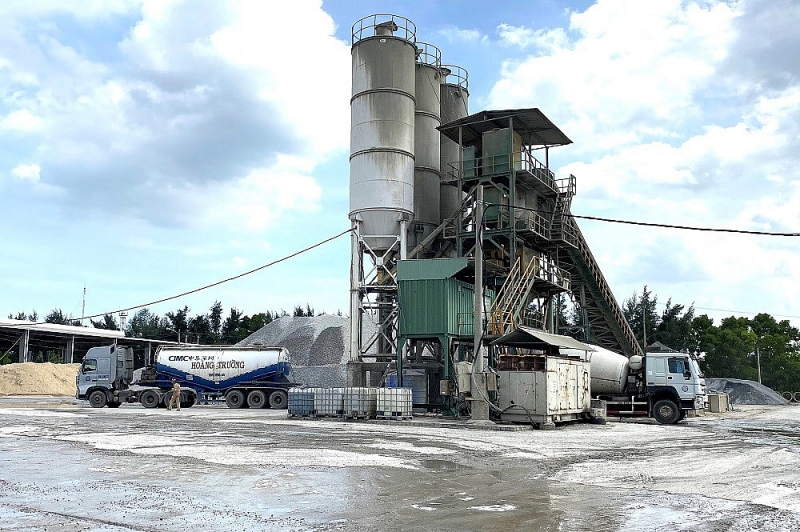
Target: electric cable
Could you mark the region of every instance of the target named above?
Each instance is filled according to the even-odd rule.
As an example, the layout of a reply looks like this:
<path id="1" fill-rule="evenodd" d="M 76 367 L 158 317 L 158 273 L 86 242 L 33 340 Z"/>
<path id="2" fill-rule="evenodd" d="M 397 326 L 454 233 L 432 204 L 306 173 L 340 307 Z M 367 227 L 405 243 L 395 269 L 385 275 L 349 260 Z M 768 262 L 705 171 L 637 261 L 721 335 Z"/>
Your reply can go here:
<path id="1" fill-rule="evenodd" d="M 300 255 L 354 231 L 354 229 L 350 228 L 335 235 L 312 245 L 270 262 L 237 275 L 168 297 L 158 299 L 150 302 L 116 310 L 81 317 L 80 319 L 90 319 L 104 316 L 107 314 L 115 314 L 121 312 L 125 312 L 169 301 L 229 282 L 249 275 L 280 263 Z M 46 324 L 46 321 L 21 324 L 15 324 L 3 325 L 6 327 L 26 327 L 32 325 Z"/>

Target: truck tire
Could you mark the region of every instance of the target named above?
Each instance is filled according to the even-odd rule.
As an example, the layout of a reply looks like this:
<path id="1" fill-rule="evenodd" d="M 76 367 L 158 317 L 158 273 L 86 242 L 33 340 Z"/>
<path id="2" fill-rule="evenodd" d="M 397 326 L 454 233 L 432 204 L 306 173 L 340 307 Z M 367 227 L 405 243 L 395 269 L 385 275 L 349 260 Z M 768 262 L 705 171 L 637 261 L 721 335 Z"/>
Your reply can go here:
<path id="1" fill-rule="evenodd" d="M 239 390 L 232 390 L 225 396 L 225 400 L 227 407 L 235 409 L 242 408 L 245 404 L 245 396 L 243 392 Z"/>
<path id="2" fill-rule="evenodd" d="M 673 424 L 678 422 L 681 417 L 681 411 L 674 401 L 667 399 L 663 399 L 656 402 L 653 407 L 653 416 L 660 424 Z"/>
<path id="3" fill-rule="evenodd" d="M 103 408 L 107 403 L 107 397 L 104 391 L 100 390 L 94 390 L 88 397 L 89 404 L 94 408 Z"/>
<path id="4" fill-rule="evenodd" d="M 254 390 L 248 393 L 247 399 L 247 403 L 250 408 L 258 409 L 262 408 L 266 405 L 267 401 L 267 396 L 263 391 L 259 390 Z"/>
<path id="5" fill-rule="evenodd" d="M 270 408 L 275 409 L 283 409 L 287 408 L 288 400 L 288 396 L 286 391 L 280 390 L 276 390 L 270 394 L 269 399 L 269 404 Z"/>
<path id="6" fill-rule="evenodd" d="M 159 404 L 161 400 L 160 396 L 158 392 L 154 390 L 145 390 L 140 396 L 140 403 L 146 408 L 156 408 Z"/>
<path id="7" fill-rule="evenodd" d="M 181 408 L 189 408 L 193 406 L 197 403 L 197 397 L 196 393 L 192 390 L 193 391 L 182 391 L 180 398 L 180 404 Z"/>

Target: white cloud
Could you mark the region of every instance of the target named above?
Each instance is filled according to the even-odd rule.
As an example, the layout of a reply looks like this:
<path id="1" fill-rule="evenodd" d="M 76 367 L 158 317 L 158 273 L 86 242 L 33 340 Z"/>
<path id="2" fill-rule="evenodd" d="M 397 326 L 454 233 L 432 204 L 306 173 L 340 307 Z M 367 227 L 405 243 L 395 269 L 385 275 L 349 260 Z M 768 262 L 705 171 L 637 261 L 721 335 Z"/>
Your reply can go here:
<path id="1" fill-rule="evenodd" d="M 38 117 L 34 115 L 27 109 L 21 109 L 10 112 L 0 119 L 0 131 L 9 130 L 26 133 L 33 132 L 39 129 L 42 124 L 42 120 Z"/>
<path id="2" fill-rule="evenodd" d="M 13 175 L 20 179 L 27 180 L 34 182 L 39 181 L 40 177 L 40 166 L 36 164 L 20 164 L 13 169 L 12 172 Z"/>
<path id="3" fill-rule="evenodd" d="M 452 44 L 465 43 L 474 43 L 483 44 L 488 43 L 489 37 L 476 29 L 464 29 L 453 26 L 448 26 L 448 27 L 438 30 L 436 34 Z"/>

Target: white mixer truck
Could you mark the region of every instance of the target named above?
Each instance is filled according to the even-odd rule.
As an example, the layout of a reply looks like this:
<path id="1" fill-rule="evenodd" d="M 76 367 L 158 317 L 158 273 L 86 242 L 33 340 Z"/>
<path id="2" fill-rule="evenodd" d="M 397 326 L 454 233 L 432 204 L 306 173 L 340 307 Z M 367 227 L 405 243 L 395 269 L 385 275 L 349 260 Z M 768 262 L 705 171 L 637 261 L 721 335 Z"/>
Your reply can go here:
<path id="1" fill-rule="evenodd" d="M 181 387 L 181 407 L 191 407 L 199 400 L 223 399 L 229 408 L 262 408 L 266 406 L 273 408 L 287 408 L 288 390 L 294 385 L 289 379 L 291 369 L 289 352 L 284 348 L 256 346 L 246 347 L 222 346 L 161 346 L 156 353 L 156 363 L 143 369 L 138 379 L 134 381 L 133 348 L 112 345 L 89 349 L 76 376 L 76 398 L 88 400 L 92 407 L 99 408 L 106 406 L 113 408 L 123 403 L 139 402 L 148 409 L 167 405 L 173 383 L 178 382 Z"/>
<path id="2" fill-rule="evenodd" d="M 607 413 L 611 415 L 638 415 L 651 417 L 663 424 L 673 424 L 683 419 L 688 413 L 703 411 L 706 397 L 705 381 L 696 360 L 688 354 L 676 352 L 648 352 L 644 357 L 638 356 L 627 357 L 598 346 L 593 346 L 595 350 L 590 353 L 591 394 L 593 398 L 605 401 Z"/>

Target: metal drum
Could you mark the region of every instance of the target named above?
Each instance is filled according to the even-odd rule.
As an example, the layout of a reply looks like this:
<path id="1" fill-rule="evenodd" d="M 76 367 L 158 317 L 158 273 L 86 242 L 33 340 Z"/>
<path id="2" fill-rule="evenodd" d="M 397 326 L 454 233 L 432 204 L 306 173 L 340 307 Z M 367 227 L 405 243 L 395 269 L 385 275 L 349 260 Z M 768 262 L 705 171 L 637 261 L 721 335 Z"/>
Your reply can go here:
<path id="1" fill-rule="evenodd" d="M 351 112 L 350 199 L 350 219 L 361 221 L 361 234 L 370 247 L 376 251 L 388 249 L 396 242 L 400 232 L 399 220 L 410 219 L 413 214 L 414 182 L 415 63 L 416 51 L 414 24 L 407 19 L 393 15 L 372 15 L 354 23 L 352 34 L 352 89 Z"/>

